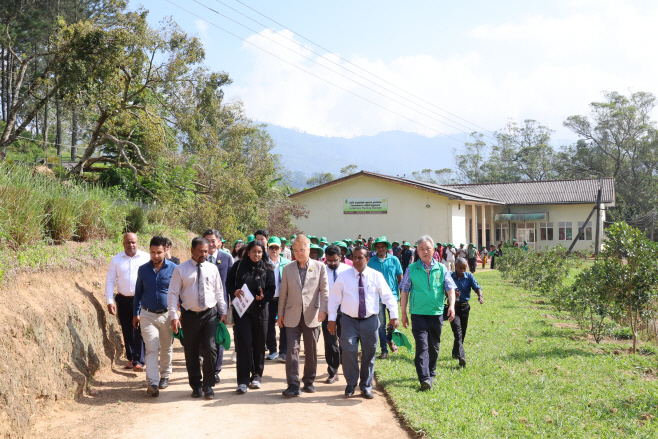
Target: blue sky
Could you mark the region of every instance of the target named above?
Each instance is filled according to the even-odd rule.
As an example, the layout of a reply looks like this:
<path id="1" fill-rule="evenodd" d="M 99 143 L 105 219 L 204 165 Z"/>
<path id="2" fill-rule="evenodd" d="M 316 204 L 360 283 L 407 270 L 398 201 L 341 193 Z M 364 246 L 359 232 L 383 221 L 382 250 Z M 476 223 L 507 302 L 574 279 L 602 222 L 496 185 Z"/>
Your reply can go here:
<path id="1" fill-rule="evenodd" d="M 290 28 L 297 34 L 264 18 L 235 0 L 221 1 L 268 26 L 270 31 L 214 0 L 171 0 L 203 18 L 195 17 L 164 0 L 133 2 L 130 7 L 145 6 L 153 23 L 171 15 L 188 33 L 200 35 L 208 54 L 206 63 L 213 69 L 227 71 L 235 83 L 225 91 L 229 99 L 242 101 L 250 118 L 319 135 L 340 136 L 372 135 L 382 131 L 401 130 L 432 136 L 442 133 L 464 139 L 475 128 L 471 122 L 492 131 L 501 129 L 509 120 L 535 119 L 556 130 L 556 139 L 576 138 L 560 124 L 572 114 L 587 114 L 590 101 L 601 100 L 604 90 L 658 92 L 658 34 L 654 25 L 658 20 L 658 2 L 590 0 L 540 1 L 326 1 L 241 0 L 246 4 Z M 214 23 L 288 61 L 290 65 L 214 27 Z M 251 27 L 254 33 L 207 9 L 201 3 Z M 336 74 L 335 70 L 393 99 L 389 99 Z M 374 81 L 373 85 L 340 67 L 350 69 Z M 331 54 L 301 38 L 300 34 L 330 50 Z M 395 85 L 383 83 L 354 65 Z M 428 102 L 422 102 L 407 94 L 407 90 Z M 378 86 L 383 86 L 403 96 L 395 96 Z M 345 90 L 329 85 L 321 79 L 332 82 Z M 447 114 L 444 109 L 468 121 Z M 310 71 L 315 77 L 293 66 Z"/>

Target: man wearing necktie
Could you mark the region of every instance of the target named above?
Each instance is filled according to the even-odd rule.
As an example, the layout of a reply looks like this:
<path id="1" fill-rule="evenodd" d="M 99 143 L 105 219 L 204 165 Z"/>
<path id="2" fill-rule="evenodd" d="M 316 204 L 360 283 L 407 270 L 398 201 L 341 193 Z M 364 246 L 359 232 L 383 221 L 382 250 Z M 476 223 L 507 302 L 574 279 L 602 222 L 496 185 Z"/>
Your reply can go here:
<path id="1" fill-rule="evenodd" d="M 339 308 L 336 320 L 336 329 L 335 334 L 330 334 L 328 330 L 328 320 L 322 321 L 322 333 L 324 341 L 325 354 L 325 358 L 329 375 L 326 381 L 327 384 L 333 384 L 339 380 L 338 373 L 338 369 L 341 363 L 341 351 L 339 343 L 339 339 L 341 334 L 341 328 L 340 323 L 341 313 Z M 341 249 L 336 245 L 331 245 L 326 248 L 326 261 L 328 278 L 329 290 L 333 287 L 340 273 L 350 269 L 351 267 L 341 262 Z"/>
<path id="2" fill-rule="evenodd" d="M 373 399 L 372 389 L 379 324 L 379 301 L 386 305 L 390 316 L 389 324 L 395 329 L 398 325 L 398 313 L 397 302 L 382 274 L 367 266 L 369 252 L 364 246 L 357 246 L 353 253 L 353 268 L 342 272 L 337 278 L 331 290 L 329 300 L 328 330 L 332 335 L 336 334 L 338 307 L 342 308 L 340 346 L 343 352 L 342 359 L 343 373 L 347 382 L 344 395 L 352 396 L 358 383 L 363 397 Z M 358 362 L 359 342 L 362 348 L 362 361 L 360 371 Z"/>
<path id="3" fill-rule="evenodd" d="M 231 255 L 221 250 L 222 242 L 222 237 L 219 231 L 214 229 L 210 229 L 204 232 L 203 236 L 208 242 L 208 262 L 215 265 L 220 275 L 224 293 L 224 300 L 228 307 L 229 300 L 228 293 L 226 286 L 226 280 L 229 272 L 233 265 L 233 259 Z M 215 369 L 215 378 L 216 384 L 220 382 L 219 374 L 222 370 L 224 351 L 224 347 L 220 345 L 218 349 L 217 359 Z M 206 357 L 206 352 L 202 345 L 203 356 Z"/>
<path id="4" fill-rule="evenodd" d="M 192 258 L 175 268 L 170 283 L 167 298 L 167 303 L 171 320 L 172 330 L 177 334 L 180 328 L 184 328 L 184 350 L 189 383 L 193 390 L 192 397 L 200 398 L 202 389 L 207 399 L 214 398 L 214 393 L 212 388 L 215 384 L 215 367 L 217 360 L 217 348 L 215 338 L 218 321 L 226 322 L 226 306 L 223 287 L 219 273 L 215 266 L 207 262 L 208 242 L 205 238 L 197 237 L 192 240 L 191 252 Z M 209 353 L 204 362 L 202 375 L 199 357 L 201 341 Z M 180 319 L 177 311 L 180 302 Z"/>

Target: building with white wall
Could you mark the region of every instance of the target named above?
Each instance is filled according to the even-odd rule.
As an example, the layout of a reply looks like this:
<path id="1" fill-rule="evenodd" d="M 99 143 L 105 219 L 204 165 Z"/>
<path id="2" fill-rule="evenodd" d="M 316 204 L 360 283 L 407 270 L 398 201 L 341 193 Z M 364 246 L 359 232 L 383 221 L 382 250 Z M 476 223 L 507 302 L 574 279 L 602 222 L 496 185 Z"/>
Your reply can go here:
<path id="1" fill-rule="evenodd" d="M 472 242 L 480 246 L 516 239 L 520 242 L 526 240 L 537 250 L 560 244 L 569 247 L 588 217 L 592 212 L 581 237 L 574 250 L 594 249 L 597 215 L 595 209 L 600 179 L 591 179 L 458 185 L 438 185 L 363 171 L 355 174 L 291 195 L 295 202 L 305 205 L 310 212 L 308 218 L 301 218 L 296 221 L 303 233 L 326 237 L 331 241 L 349 238 L 386 236 L 390 240 L 413 242 L 423 234 L 429 234 L 436 242 L 467 243 Z M 602 179 L 602 193 L 599 220 L 603 224 L 606 209 L 615 205 L 614 178 Z"/>

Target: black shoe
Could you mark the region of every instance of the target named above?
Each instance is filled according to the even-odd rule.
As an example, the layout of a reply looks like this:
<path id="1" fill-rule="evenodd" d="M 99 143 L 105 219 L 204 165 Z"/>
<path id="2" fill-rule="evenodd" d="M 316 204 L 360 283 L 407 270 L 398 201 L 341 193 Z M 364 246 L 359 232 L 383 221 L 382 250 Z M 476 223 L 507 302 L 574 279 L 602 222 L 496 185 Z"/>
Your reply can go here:
<path id="1" fill-rule="evenodd" d="M 149 387 L 147 389 L 147 394 L 151 395 L 153 397 L 158 397 L 159 395 L 159 393 L 158 386 L 154 385 L 149 385 Z"/>
<path id="2" fill-rule="evenodd" d="M 465 358 L 461 358 L 457 359 L 459 360 L 459 365 L 461 368 L 465 368 L 466 366 L 466 362 Z"/>
<path id="3" fill-rule="evenodd" d="M 215 374 L 215 383 L 218 384 L 220 383 L 220 379 L 219 374 Z"/>
<path id="4" fill-rule="evenodd" d="M 203 390 L 205 398 L 208 399 L 213 399 L 215 394 L 211 386 L 204 386 Z"/>
<path id="5" fill-rule="evenodd" d="M 354 396 L 355 386 L 351 385 L 347 385 L 345 389 L 345 396 Z"/>
<path id="6" fill-rule="evenodd" d="M 369 399 L 373 399 L 374 397 L 373 393 L 369 390 L 362 390 L 361 393 L 364 398 Z"/>
<path id="7" fill-rule="evenodd" d="M 201 388 L 194 388 L 192 394 L 190 395 L 194 398 L 198 398 L 201 397 L 201 392 L 202 394 Z"/>
<path id="8" fill-rule="evenodd" d="M 164 389 L 168 387 L 168 378 L 161 378 L 158 386 L 160 389 Z"/>
<path id="9" fill-rule="evenodd" d="M 316 392 L 316 388 L 311 384 L 305 384 L 302 390 L 307 393 L 314 393 Z"/>
<path id="10" fill-rule="evenodd" d="M 286 397 L 294 397 L 301 396 L 301 391 L 299 387 L 293 385 L 289 385 L 289 386 L 286 390 L 282 392 L 282 395 Z"/>
<path id="11" fill-rule="evenodd" d="M 421 391 L 427 391 L 432 389 L 432 384 L 430 380 L 426 380 L 421 382 Z"/>

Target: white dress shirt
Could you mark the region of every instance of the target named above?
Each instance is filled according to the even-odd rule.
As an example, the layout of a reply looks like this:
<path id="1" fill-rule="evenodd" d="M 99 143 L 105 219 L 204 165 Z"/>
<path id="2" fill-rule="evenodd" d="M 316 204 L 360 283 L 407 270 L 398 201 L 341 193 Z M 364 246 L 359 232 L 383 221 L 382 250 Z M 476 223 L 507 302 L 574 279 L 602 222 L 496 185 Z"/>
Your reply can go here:
<path id="1" fill-rule="evenodd" d="M 133 257 L 129 257 L 124 251 L 118 254 L 111 259 L 106 279 L 105 292 L 105 297 L 108 305 L 114 303 L 114 296 L 115 284 L 119 294 L 129 297 L 133 297 L 134 295 L 138 269 L 141 265 L 147 264 L 150 260 L 150 254 L 138 249 L 136 253 Z"/>
<path id="2" fill-rule="evenodd" d="M 291 251 L 286 245 L 283 250 L 282 249 L 281 256 L 289 260 L 291 260 Z"/>
<path id="3" fill-rule="evenodd" d="M 197 263 L 193 259 L 189 259 L 175 268 L 170 281 L 167 299 L 167 303 L 170 315 L 172 319 L 178 319 L 178 309 L 179 299 L 180 297 L 182 309 L 199 312 L 219 305 L 220 314 L 226 314 L 226 304 L 224 300 L 223 286 L 219 272 L 214 265 L 206 261 L 201 264 L 201 275 L 204 286 L 205 308 L 199 307 L 199 291 L 197 269 Z"/>
<path id="4" fill-rule="evenodd" d="M 270 260 L 270 261 L 274 266 L 275 287 L 275 291 L 274 298 L 278 298 L 279 297 L 280 289 L 280 285 L 281 281 L 280 276 L 280 265 L 281 259 L 279 256 L 279 259 L 275 262 Z"/>
<path id="5" fill-rule="evenodd" d="M 341 272 L 338 276 L 330 291 L 328 307 L 328 321 L 336 321 L 338 307 L 340 306 L 342 313 L 354 318 L 358 318 L 359 310 L 359 271 L 350 266 L 347 270 Z M 367 266 L 362 273 L 363 277 L 363 285 L 365 293 L 366 318 L 379 314 L 379 300 L 388 308 L 391 319 L 398 319 L 398 304 L 389 287 L 385 279 L 381 273 Z"/>
<path id="6" fill-rule="evenodd" d="M 348 270 L 353 267 L 351 267 L 341 262 L 336 270 L 331 270 L 328 265 L 326 266 L 327 270 L 328 282 L 330 292 L 335 282 L 334 277 L 335 276 L 337 281 L 338 274 L 339 275 L 344 271 Z"/>

